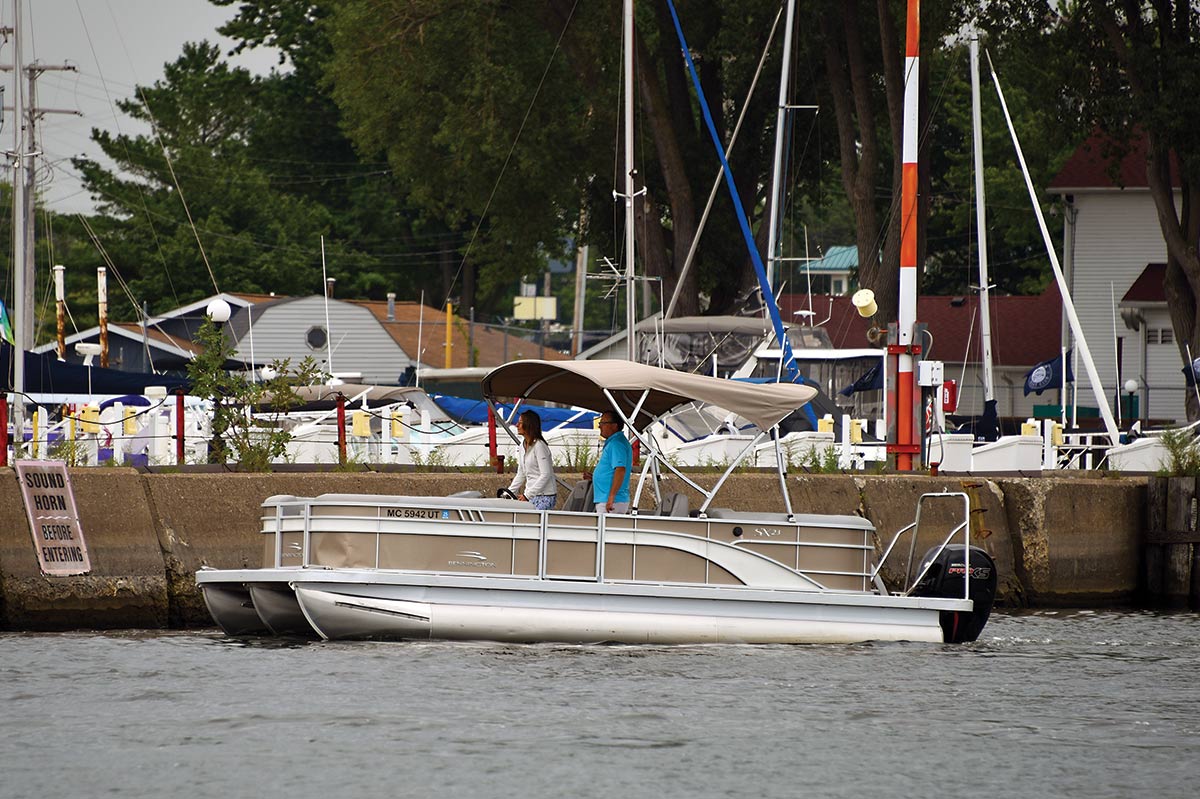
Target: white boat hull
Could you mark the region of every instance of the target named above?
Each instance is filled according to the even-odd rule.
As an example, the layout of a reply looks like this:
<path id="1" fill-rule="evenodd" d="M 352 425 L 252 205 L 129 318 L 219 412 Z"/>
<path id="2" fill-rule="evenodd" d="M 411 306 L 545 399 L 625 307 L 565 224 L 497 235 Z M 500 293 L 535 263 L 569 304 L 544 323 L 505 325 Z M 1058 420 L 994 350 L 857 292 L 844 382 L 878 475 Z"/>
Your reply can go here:
<path id="1" fill-rule="evenodd" d="M 591 603 L 596 609 L 581 607 L 520 606 L 509 607 L 476 603 L 464 595 L 459 602 L 430 602 L 372 597 L 298 586 L 295 591 L 308 620 L 323 638 L 482 640 L 513 642 L 543 642 L 661 644 L 728 643 L 768 644 L 775 643 L 852 643 L 872 640 L 943 641 L 937 612 L 879 612 L 877 608 L 832 614 L 827 606 L 790 606 L 778 617 L 753 617 L 760 607 L 712 607 L 712 600 L 696 600 L 674 612 L 612 608 L 607 596 Z M 730 615 L 709 612 L 726 610 Z"/>
<path id="2" fill-rule="evenodd" d="M 971 602 L 962 600 L 854 594 L 815 594 L 811 592 L 751 591 L 741 588 L 619 586 L 611 584 L 559 584 L 553 581 L 446 577 L 363 572 L 332 574 L 324 570 L 256 570 L 254 596 L 278 601 L 281 588 L 288 587 L 311 629 L 324 639 L 425 639 L 529 642 L 690 644 L 699 643 L 853 643 L 873 640 L 943 642 L 939 616 L 944 611 L 970 612 Z M 205 574 L 202 580 L 217 579 L 221 573 Z M 278 580 L 265 588 L 264 579 Z"/>

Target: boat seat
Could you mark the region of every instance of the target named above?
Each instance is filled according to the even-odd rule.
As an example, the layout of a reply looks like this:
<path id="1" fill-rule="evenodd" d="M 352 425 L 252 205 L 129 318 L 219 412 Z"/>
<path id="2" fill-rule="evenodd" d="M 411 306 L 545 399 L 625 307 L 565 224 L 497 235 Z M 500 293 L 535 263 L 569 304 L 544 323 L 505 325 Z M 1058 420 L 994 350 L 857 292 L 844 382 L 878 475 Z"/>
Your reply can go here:
<path id="1" fill-rule="evenodd" d="M 595 507 L 592 496 L 592 480 L 579 480 L 572 488 L 563 504 L 562 510 L 566 511 L 585 512 L 591 511 Z"/>
<path id="2" fill-rule="evenodd" d="M 663 516 L 670 516 L 689 517 L 689 505 L 687 496 L 679 492 L 667 492 L 662 495 L 661 499 L 652 512 L 652 515 Z"/>

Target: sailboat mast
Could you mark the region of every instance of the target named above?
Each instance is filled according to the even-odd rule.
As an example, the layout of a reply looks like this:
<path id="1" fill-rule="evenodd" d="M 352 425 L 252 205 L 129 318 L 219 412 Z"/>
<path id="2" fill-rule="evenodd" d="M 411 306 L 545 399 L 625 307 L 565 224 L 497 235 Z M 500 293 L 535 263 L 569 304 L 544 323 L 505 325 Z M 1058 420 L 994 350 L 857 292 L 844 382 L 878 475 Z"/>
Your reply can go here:
<path id="1" fill-rule="evenodd" d="M 635 189 L 634 170 L 633 102 L 634 80 L 633 74 L 634 62 L 634 0 L 625 0 L 623 11 L 624 104 L 625 238 L 626 265 L 625 270 L 626 298 L 626 356 L 629 361 L 636 361 L 635 330 L 634 235 L 635 231 L 634 196 Z"/>
<path id="2" fill-rule="evenodd" d="M 768 285 L 774 290 L 775 266 L 780 256 L 778 249 L 780 208 L 783 202 L 784 192 L 782 183 L 785 122 L 787 115 L 787 106 L 794 19 L 795 0 L 788 0 L 787 6 L 781 74 L 779 85 L 772 180 L 772 194 L 769 211 L 768 250 L 766 269 Z"/>
<path id="3" fill-rule="evenodd" d="M 979 65 L 978 32 L 973 32 L 969 44 L 972 97 L 972 119 L 976 205 L 976 218 L 978 249 L 978 264 L 980 295 L 981 335 L 985 401 L 994 400 L 994 380 L 991 338 L 987 236 L 985 218 L 985 187 L 984 182 Z"/>
<path id="4" fill-rule="evenodd" d="M 26 101 L 21 72 L 23 61 L 22 44 L 22 27 L 20 23 L 21 0 L 13 0 L 13 62 L 14 76 L 13 95 L 14 125 L 13 186 L 13 254 L 14 286 L 12 324 L 14 340 L 13 355 L 13 392 L 12 417 L 14 456 L 20 459 L 24 433 L 25 371 L 24 354 L 31 344 L 26 334 L 32 309 L 26 305 L 27 282 L 29 277 L 26 273 L 26 240 L 24 234 L 26 223 L 26 207 L 24 195 L 26 189 L 25 132 Z"/>

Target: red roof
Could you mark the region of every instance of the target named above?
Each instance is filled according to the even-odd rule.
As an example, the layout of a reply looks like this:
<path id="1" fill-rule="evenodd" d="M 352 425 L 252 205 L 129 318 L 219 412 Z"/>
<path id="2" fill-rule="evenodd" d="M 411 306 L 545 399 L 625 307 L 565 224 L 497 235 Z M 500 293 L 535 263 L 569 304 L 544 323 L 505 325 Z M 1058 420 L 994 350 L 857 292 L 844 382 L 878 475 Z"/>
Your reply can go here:
<path id="1" fill-rule="evenodd" d="M 395 319 L 387 319 L 388 302 L 376 300 L 343 300 L 368 309 L 406 353 L 414 354 L 418 352 L 423 321 L 426 348 L 423 362 L 439 366 L 444 364 L 444 312 L 412 301 L 395 301 Z M 470 366 L 468 347 L 472 342 L 475 350 L 474 366 L 497 366 L 512 360 L 524 358 L 538 358 L 550 361 L 569 358 L 550 348 L 542 348 L 535 342 L 500 331 L 491 326 L 476 324 L 472 341 L 467 319 L 454 315 L 452 327 L 455 344 L 452 349 L 452 367 L 459 368 Z"/>
<path id="2" fill-rule="evenodd" d="M 1115 173 L 1111 169 L 1114 153 L 1113 139 L 1099 134 L 1094 134 L 1075 151 L 1049 185 L 1049 189 L 1064 192 L 1071 189 L 1104 188 L 1146 188 L 1148 184 L 1146 174 L 1146 157 L 1147 141 L 1144 136 L 1130 143 Z M 1172 185 L 1180 186 L 1175 158 L 1172 153 Z"/>
<path id="3" fill-rule="evenodd" d="M 1164 284 L 1166 263 L 1149 263 L 1122 298 L 1121 303 L 1166 303 Z"/>
<path id="4" fill-rule="evenodd" d="M 1058 356 L 1061 337 L 1061 304 L 1057 286 L 1053 283 L 1043 294 L 1036 296 L 990 296 L 993 363 L 998 366 L 1030 366 Z M 927 325 L 934 339 L 928 357 L 955 363 L 979 363 L 981 359 L 981 337 L 977 295 L 963 297 L 923 296 L 918 298 L 917 321 Z M 817 322 L 831 316 L 823 325 L 835 347 L 852 348 L 873 346 L 866 339 L 869 322 L 858 315 L 847 296 L 814 296 L 811 305 Z M 797 320 L 794 311 L 809 309 L 808 296 L 800 294 L 786 294 L 780 299 L 781 312 L 785 320 Z"/>

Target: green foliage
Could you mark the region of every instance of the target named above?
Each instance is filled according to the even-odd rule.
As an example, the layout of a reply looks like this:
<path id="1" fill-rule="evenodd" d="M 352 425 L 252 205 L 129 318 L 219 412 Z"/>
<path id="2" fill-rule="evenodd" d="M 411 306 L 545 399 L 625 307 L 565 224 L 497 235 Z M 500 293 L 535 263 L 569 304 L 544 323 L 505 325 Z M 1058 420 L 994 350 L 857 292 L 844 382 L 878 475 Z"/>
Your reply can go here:
<path id="1" fill-rule="evenodd" d="M 64 437 L 50 446 L 48 456 L 50 460 L 61 460 L 71 467 L 80 465 L 85 455 L 83 445 L 78 441 Z"/>
<path id="2" fill-rule="evenodd" d="M 210 441 L 210 459 L 224 463 L 230 455 L 243 469 L 250 471 L 269 471 L 271 462 L 284 457 L 292 433 L 279 425 L 283 415 L 301 401 L 295 387 L 319 383 L 323 377 L 313 358 L 307 357 L 294 369 L 287 359 L 272 363 L 273 377 L 257 380 L 226 371 L 226 363 L 232 356 L 232 348 L 221 327 L 206 319 L 197 333 L 198 354 L 188 365 L 188 375 L 193 385 L 193 394 L 213 399 L 212 437 Z"/>
<path id="3" fill-rule="evenodd" d="M 965 42 L 935 50 L 930 57 L 931 83 L 936 86 L 937 99 L 929 134 L 934 140 L 929 152 L 933 191 L 927 229 L 928 250 L 922 291 L 933 294 L 967 294 L 978 282 L 979 241 L 977 234 L 969 54 Z M 1050 280 L 1048 258 L 1003 113 L 984 61 L 981 67 L 981 134 L 983 138 L 985 199 L 988 238 L 989 278 L 1000 294 L 1039 294 Z M 1047 186 L 1078 144 L 1079 130 L 1057 118 L 1053 104 L 1037 93 L 1044 62 L 1030 57 L 1019 48 L 997 46 L 992 54 L 1035 186 Z M 1042 211 L 1048 218 L 1056 211 L 1057 199 L 1047 194 L 1042 199 Z M 1062 226 L 1051 223 L 1051 234 L 1060 238 Z"/>
<path id="4" fill-rule="evenodd" d="M 420 448 L 414 447 L 410 448 L 411 457 L 416 471 L 441 471 L 448 467 L 450 462 L 448 454 L 444 448 L 435 446 L 429 449 L 427 453 L 423 455 Z"/>
<path id="5" fill-rule="evenodd" d="M 592 471 L 599 458 L 599 453 L 594 444 L 589 442 L 582 438 L 572 440 L 564 446 L 558 448 L 555 452 L 555 467 L 565 472 L 575 472 Z"/>
<path id="6" fill-rule="evenodd" d="M 338 112 L 320 85 L 320 71 L 310 69 L 256 76 L 224 62 L 216 45 L 188 43 L 179 59 L 165 67 L 164 78 L 118 104 L 124 112 L 153 126 L 153 135 L 117 135 L 95 130 L 93 136 L 117 170 L 83 157 L 74 161 L 87 189 L 98 199 L 102 215 L 92 226 L 137 301 L 176 305 L 202 298 L 217 290 L 293 294 L 322 290 L 322 236 L 328 275 L 338 280 L 340 294 L 381 299 L 387 291 L 414 295 L 441 282 L 443 231 L 436 222 L 419 220 L 403 208 L 403 196 L 383 163 L 358 155 L 340 131 Z M 128 318 L 134 313 L 125 297 L 114 292 L 111 315 Z"/>
<path id="7" fill-rule="evenodd" d="M 831 474 L 840 472 L 837 448 L 830 446 L 821 448 L 810 447 L 796 460 L 794 465 L 810 473 L 816 473 Z M 790 451 L 787 456 L 790 468 L 793 464 Z"/>
<path id="8" fill-rule="evenodd" d="M 1185 428 L 1176 428 L 1162 432 L 1160 439 L 1167 451 L 1167 458 L 1158 472 L 1159 476 L 1185 476 L 1200 477 L 1200 447 L 1192 430 Z"/>
<path id="9" fill-rule="evenodd" d="M 141 87 L 119 107 L 135 119 L 153 124 L 153 135 L 93 134 L 114 167 L 82 158 L 74 162 L 102 212 L 89 223 L 134 298 L 111 292 L 112 318 L 132 318 L 132 304 L 179 305 L 221 290 L 299 294 L 321 290 L 321 239 L 341 296 L 445 298 L 451 292 L 481 320 L 509 314 L 517 277 L 538 274 L 574 241 L 590 243 L 596 256 L 621 257 L 623 220 L 611 193 L 620 179 L 620 4 L 546 0 L 451 2 L 447 0 L 212 0 L 236 10 L 221 32 L 235 40 L 234 51 L 278 46 L 284 69 L 258 76 L 229 65 L 215 44 L 190 43 L 153 85 Z M 1163 64 L 1182 77 L 1157 106 L 1127 102 L 1117 70 L 1079 3 L 1049 9 L 1042 0 L 1002 0 L 984 8 L 933 0 L 922 5 L 923 63 L 928 71 L 930 210 L 924 291 L 962 293 L 975 281 L 969 106 L 965 48 L 953 38 L 966 20 L 979 13 L 1037 184 L 1044 185 L 1093 120 L 1150 118 L 1184 142 L 1200 138 L 1185 109 L 1196 92 L 1182 54 Z M 824 0 L 808 13 L 817 20 L 836 15 L 839 25 L 800 24 L 796 31 L 792 101 L 822 108 L 792 114 L 782 248 L 786 256 L 813 254 L 866 237 L 884 243 L 884 231 L 858 231 L 840 164 L 839 128 L 869 110 L 880 153 L 869 182 L 880 227 L 893 216 L 896 142 L 882 71 L 902 54 L 881 52 L 880 9 L 903 23 L 903 4 L 842 4 Z M 641 263 L 670 289 L 718 167 L 663 3 L 639 3 L 636 165 L 650 208 L 638 225 Z M 748 112 L 730 163 L 761 246 L 771 168 L 781 30 L 752 97 L 748 90 L 779 6 L 777 0 L 685 5 L 682 22 L 722 138 L 727 142 L 740 112 Z M 1044 255 L 999 109 L 985 77 L 984 122 L 992 275 L 1002 291 L 1037 291 L 1047 282 Z M 684 312 L 708 299 L 710 312 L 730 311 L 752 279 L 731 200 L 722 188 L 697 252 L 695 287 L 682 298 Z M 105 262 L 78 218 L 50 218 L 53 235 L 39 242 L 38 263 L 62 261 L 89 279 L 67 281 L 80 328 L 94 320 L 94 267 Z M 866 70 L 848 122 L 832 111 L 837 90 L 830 79 L 830 56 L 846 57 L 842 13 L 855 9 Z M 585 328 L 623 326 L 622 300 L 605 299 L 606 283 L 589 280 Z M 791 290 L 802 290 L 802 274 L 790 263 L 782 268 Z M 570 314 L 573 285 L 562 285 L 560 314 Z M 42 316 L 42 341 L 53 325 L 51 314 Z"/>

